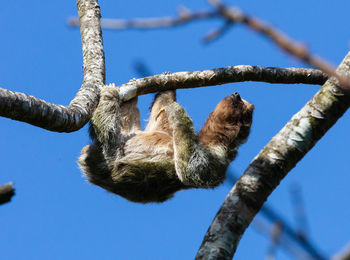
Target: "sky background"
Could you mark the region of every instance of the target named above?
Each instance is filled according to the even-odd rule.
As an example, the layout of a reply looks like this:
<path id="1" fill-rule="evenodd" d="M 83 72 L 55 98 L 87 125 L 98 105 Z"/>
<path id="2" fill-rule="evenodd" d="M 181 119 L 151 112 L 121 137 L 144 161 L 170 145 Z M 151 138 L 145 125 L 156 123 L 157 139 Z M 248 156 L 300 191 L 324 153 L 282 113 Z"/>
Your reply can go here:
<path id="1" fill-rule="evenodd" d="M 10 181 L 15 182 L 16 194 L 11 203 L 0 206 L 0 255 L 4 259 L 193 259 L 210 224 L 230 188 L 227 182 L 215 190 L 195 190 L 178 192 L 173 199 L 162 204 L 141 205 L 129 202 L 85 181 L 76 163 L 82 147 L 89 143 L 87 127 L 73 133 L 54 133 L 20 122 L 0 117 L 0 156 L 1 160 L 0 185 Z M 75 1 L 16 0 L 3 2 L 0 11 L 0 87 L 29 94 L 53 103 L 67 105 L 80 87 L 82 80 L 82 56 L 80 34 L 78 28 L 69 28 L 66 23 L 68 17 L 77 15 Z M 143 61 L 154 74 L 215 68 L 242 64 L 285 67 L 301 67 L 306 66 L 277 49 L 271 42 L 244 27 L 237 26 L 212 44 L 206 45 L 200 41 L 206 33 L 222 24 L 220 20 L 197 22 L 175 28 L 151 30 L 103 31 L 106 60 L 106 81 L 118 85 L 138 76 L 132 65 L 137 61 Z M 339 251 L 350 241 L 349 175 L 350 118 L 347 112 L 326 135 L 287 176 L 269 198 L 268 203 L 292 225 L 296 226 L 289 188 L 296 183 L 301 186 L 307 214 L 310 238 L 325 255 L 330 256 Z M 178 91 L 178 101 L 192 117 L 198 131 L 209 113 L 222 98 L 236 91 L 256 107 L 251 135 L 247 143 L 241 147 L 237 158 L 230 169 L 240 175 L 258 152 L 315 93 L 320 86 L 302 85 L 276 85 L 255 82 L 229 84 L 220 86 Z M 307 45 L 314 52 L 335 64 L 339 64 L 348 51 L 350 35 L 350 1 L 340 0 L 248 1 L 236 0 L 226 2 L 240 7 L 248 13 L 260 17 Z M 192 10 L 211 8 L 206 1 L 182 0 L 165 1 L 157 0 L 136 0 L 124 1 L 106 0 L 100 2 L 103 18 L 125 18 L 171 16 L 176 14 L 176 7 L 184 5 Z M 270 240 L 249 227 L 238 246 L 235 259 L 264 259 Z M 139 106 L 142 116 L 142 124 L 145 125 L 153 95 L 140 96 Z M 280 249 L 276 259 L 292 259 Z"/>

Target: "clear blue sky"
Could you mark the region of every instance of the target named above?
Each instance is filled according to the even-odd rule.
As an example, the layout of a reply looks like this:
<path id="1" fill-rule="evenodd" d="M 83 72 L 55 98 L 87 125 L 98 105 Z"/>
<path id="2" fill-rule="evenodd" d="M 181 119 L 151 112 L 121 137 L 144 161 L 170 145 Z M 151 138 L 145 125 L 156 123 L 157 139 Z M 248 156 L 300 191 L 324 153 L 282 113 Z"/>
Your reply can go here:
<path id="1" fill-rule="evenodd" d="M 0 183 L 15 181 L 16 195 L 11 203 L 0 207 L 0 250 L 2 259 L 193 259 L 207 229 L 230 188 L 225 184 L 214 190 L 197 190 L 180 192 L 171 200 L 162 204 L 139 205 L 122 199 L 86 182 L 76 164 L 81 148 L 89 142 L 87 128 L 68 134 L 55 133 L 4 118 L 0 118 L 1 139 L 0 144 L 1 165 Z M 62 0 L 58 1 L 4 1 L 0 10 L 1 49 L 0 54 L 0 87 L 29 94 L 57 104 L 68 104 L 80 86 L 82 79 L 82 55 L 79 30 L 66 27 L 67 17 L 78 15 L 75 1 Z M 121 84 L 136 76 L 132 63 L 142 59 L 154 73 L 196 70 L 243 64 L 288 67 L 305 66 L 277 49 L 267 40 L 245 28 L 238 26 L 210 45 L 203 45 L 200 40 L 206 32 L 220 25 L 220 20 L 194 23 L 173 29 L 118 31 L 104 31 L 107 83 Z M 349 152 L 350 142 L 349 134 L 350 118 L 347 112 L 304 159 L 289 174 L 267 201 L 293 225 L 295 225 L 289 191 L 290 185 L 296 182 L 302 186 L 312 241 L 329 256 L 338 251 L 349 242 L 350 196 Z M 257 153 L 320 87 L 305 85 L 272 85 L 261 83 L 238 83 L 215 87 L 178 91 L 178 100 L 193 118 L 196 129 L 200 128 L 208 114 L 223 97 L 236 91 L 256 106 L 252 131 L 249 141 L 241 149 L 231 168 L 240 175 Z M 308 1 L 250 1 L 236 0 L 227 3 L 237 4 L 248 13 L 259 16 L 309 46 L 311 50 L 335 64 L 339 63 L 348 51 L 350 38 L 349 1 L 342 0 Z M 174 15 L 177 6 L 184 5 L 194 10 L 208 8 L 206 1 L 183 0 L 163 1 L 157 0 L 151 1 L 136 0 L 124 1 L 107 0 L 100 1 L 103 18 L 126 18 Z M 270 241 L 249 227 L 240 244 L 235 259 L 264 259 Z M 144 124 L 152 96 L 140 97 L 140 107 Z M 276 259 L 291 259 L 280 250 Z"/>

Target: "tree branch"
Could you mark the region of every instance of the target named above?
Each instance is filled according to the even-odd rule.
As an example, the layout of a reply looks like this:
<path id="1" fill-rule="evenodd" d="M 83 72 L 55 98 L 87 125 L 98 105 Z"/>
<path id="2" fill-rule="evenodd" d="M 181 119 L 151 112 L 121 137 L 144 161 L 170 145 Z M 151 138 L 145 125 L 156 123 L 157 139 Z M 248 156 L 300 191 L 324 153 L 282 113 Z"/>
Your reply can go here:
<path id="1" fill-rule="evenodd" d="M 68 107 L 53 104 L 29 95 L 0 88 L 0 116 L 2 116 L 21 121 L 53 131 L 62 132 L 69 132 L 78 130 L 89 120 L 89 116 L 97 102 L 99 89 L 104 83 L 104 63 L 97 66 L 94 65 L 94 60 L 102 61 L 94 51 L 96 49 L 89 50 L 88 38 L 83 48 L 84 56 L 84 81 L 81 89 Z M 228 67 L 201 71 L 170 73 L 164 74 L 133 80 L 128 83 L 121 85 L 121 94 L 124 101 L 128 100 L 136 96 L 165 90 L 191 88 L 219 85 L 228 83 L 248 81 L 255 81 L 273 83 L 296 84 L 300 83 L 321 85 L 326 81 L 327 75 L 318 70 L 299 68 L 283 68 L 240 65 L 241 66 Z M 100 51 L 99 55 L 103 54 L 102 48 Z M 83 35 L 88 34 L 84 31 Z"/>
<path id="2" fill-rule="evenodd" d="M 331 64 L 317 56 L 309 52 L 306 46 L 298 43 L 294 41 L 282 32 L 258 19 L 250 16 L 244 13 L 237 8 L 233 7 L 228 7 L 222 4 L 220 0 L 208 0 L 209 3 L 216 8 L 223 18 L 232 23 L 241 23 L 265 36 L 271 40 L 279 47 L 286 52 L 299 59 L 321 70 L 331 76 L 335 77 L 339 82 L 338 87 L 342 89 L 343 92 L 350 95 L 350 82 L 349 78 L 341 74 L 337 73 Z"/>
<path id="3" fill-rule="evenodd" d="M 226 198 L 205 236 L 202 244 L 198 252 L 196 259 L 231 259 L 233 256 L 242 235 L 267 198 L 285 176 L 297 163 L 336 122 L 348 108 L 350 104 L 350 99 L 340 91 L 332 79 L 326 82 L 321 90 L 296 114 L 292 118 L 286 125 L 260 152 L 254 159 L 240 178 L 236 183 Z M 349 52 L 338 68 L 336 73 L 343 73 L 349 75 L 350 71 L 350 54 Z"/>
<path id="4" fill-rule="evenodd" d="M 13 187 L 13 183 L 7 183 L 9 184 L 0 185 L 0 205 L 11 201 L 11 199 L 15 194 L 15 189 Z"/>
<path id="5" fill-rule="evenodd" d="M 278 238 L 278 245 L 282 248 L 288 253 L 295 259 L 314 259 L 323 260 L 328 258 L 322 254 L 309 239 L 308 237 L 304 236 L 300 236 L 300 233 L 296 230 L 284 219 L 270 206 L 266 204 L 264 204 L 259 212 L 266 220 L 265 222 L 256 218 L 252 222 L 253 228 L 262 233 L 269 238 L 270 238 L 272 234 L 272 240 L 271 249 L 277 249 L 274 247 L 277 247 L 276 240 L 274 240 Z M 228 183 L 231 186 L 236 183 L 237 179 L 234 175 L 226 172 Z M 276 233 L 272 232 L 268 229 L 268 225 L 273 226 L 272 231 L 279 231 Z M 275 253 L 273 251 L 268 253 Z"/>
<path id="6" fill-rule="evenodd" d="M 82 40 L 83 58 L 83 82 L 81 87 L 75 97 L 68 106 L 56 105 L 28 95 L 3 89 L 0 89 L 0 116 L 7 117 L 16 120 L 22 121 L 48 130 L 60 132 L 70 132 L 78 130 L 87 123 L 91 114 L 98 102 L 99 92 L 100 88 L 105 84 L 105 69 L 104 54 L 102 40 L 102 34 L 100 26 L 100 9 L 97 0 L 78 0 L 77 3 L 81 28 L 80 28 Z"/>
<path id="7" fill-rule="evenodd" d="M 202 11 L 192 12 L 184 7 L 178 8 L 178 16 L 176 17 L 147 18 L 125 19 L 101 19 L 101 27 L 105 29 L 119 30 L 132 29 L 153 29 L 158 28 L 173 27 L 183 25 L 190 22 L 207 19 L 216 18 L 221 17 L 217 11 Z M 72 17 L 68 19 L 68 25 L 74 27 L 79 25 L 79 21 L 76 17 Z"/>
<path id="8" fill-rule="evenodd" d="M 198 71 L 188 72 L 166 73 L 139 79 L 134 79 L 127 83 L 119 86 L 120 88 L 120 94 L 123 101 L 126 101 L 136 96 L 161 91 L 175 89 L 181 89 L 201 87 L 219 85 L 228 83 L 248 81 L 254 81 L 272 83 L 297 84 L 299 83 L 308 84 L 322 84 L 327 80 L 327 75 L 318 70 L 299 68 L 285 68 L 267 67 L 244 65 L 237 66 Z"/>
<path id="9" fill-rule="evenodd" d="M 219 0 L 207 0 L 215 9 L 214 11 L 201 11 L 193 12 L 184 7 L 180 8 L 178 17 L 164 17 L 156 18 L 134 19 L 103 19 L 101 22 L 102 27 L 106 29 L 120 30 L 125 29 L 148 29 L 168 27 L 173 27 L 197 20 L 201 20 L 213 18 L 222 18 L 226 20 L 226 23 L 220 28 L 210 33 L 203 38 L 205 43 L 211 42 L 224 34 L 233 25 L 239 23 L 245 25 L 255 31 L 260 33 L 268 38 L 284 51 L 326 73 L 331 76 L 335 77 L 339 82 L 339 88 L 342 88 L 343 92 L 350 95 L 350 79 L 338 73 L 336 73 L 334 67 L 326 61 L 315 55 L 310 52 L 305 45 L 296 42 L 280 31 L 258 19 L 250 16 L 235 7 L 228 7 Z M 79 26 L 79 21 L 75 18 L 68 18 L 68 26 Z"/>

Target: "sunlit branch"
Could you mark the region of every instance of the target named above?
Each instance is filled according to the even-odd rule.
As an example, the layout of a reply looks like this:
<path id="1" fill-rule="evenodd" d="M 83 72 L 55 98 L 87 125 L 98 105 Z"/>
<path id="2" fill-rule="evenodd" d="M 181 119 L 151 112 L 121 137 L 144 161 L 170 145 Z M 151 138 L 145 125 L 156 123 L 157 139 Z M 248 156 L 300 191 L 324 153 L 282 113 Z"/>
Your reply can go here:
<path id="1" fill-rule="evenodd" d="M 323 84 L 327 78 L 327 75 L 318 70 L 299 68 L 285 68 L 267 67 L 244 65 L 240 65 L 238 66 L 228 67 L 215 69 L 189 72 L 166 73 L 139 79 L 134 79 L 128 83 L 119 86 L 121 89 L 120 93 L 122 100 L 126 101 L 136 96 L 161 91 L 173 89 L 181 89 L 202 87 L 219 85 L 228 83 L 250 81 L 254 81 L 272 83 L 295 84 L 299 83 L 308 84 Z"/>
<path id="2" fill-rule="evenodd" d="M 342 93 L 332 80 L 328 80 L 324 85 L 306 105 L 296 114 L 292 118 L 285 126 L 260 152 L 254 159 L 234 186 L 226 198 L 205 236 L 197 255 L 197 259 L 231 259 L 244 232 L 271 193 L 279 184 L 285 176 L 335 123 L 340 118 L 350 105 L 350 99 Z M 350 52 L 339 66 L 337 72 L 350 74 Z"/>
<path id="3" fill-rule="evenodd" d="M 24 122 L 49 130 L 59 132 L 70 132 L 78 130 L 87 123 L 91 114 L 98 102 L 99 91 L 105 82 L 105 69 L 104 54 L 102 42 L 102 34 L 100 26 L 100 9 L 97 0 L 78 0 L 77 3 L 80 22 L 81 26 L 80 30 L 81 32 L 83 55 L 83 82 L 81 88 L 68 106 L 59 105 L 53 104 L 37 98 L 25 94 L 3 89 L 0 89 L 0 116 L 1 116 Z"/>
<path id="4" fill-rule="evenodd" d="M 324 260 L 328 258 L 322 254 L 318 248 L 312 243 L 308 237 L 301 237 L 299 231 L 294 229 L 277 211 L 270 206 L 265 203 L 260 210 L 258 214 L 263 216 L 260 218 L 254 218 L 253 223 L 252 221 L 253 228 L 262 233 L 269 238 L 273 237 L 272 238 L 270 250 L 268 253 L 272 256 L 275 252 L 277 244 L 289 253 L 293 257 L 297 259 Z M 228 172 L 227 175 L 228 185 L 232 186 L 236 183 L 237 179 L 232 173 Z M 273 233 L 271 234 L 269 227 L 272 227 Z M 301 255 L 305 258 L 300 258 Z M 264 218 L 264 221 L 261 219 Z"/>
<path id="5" fill-rule="evenodd" d="M 251 81 L 286 84 L 312 84 L 321 85 L 326 81 L 327 75 L 318 70 L 301 68 L 285 68 L 267 67 L 243 65 L 207 70 L 187 72 L 167 73 L 133 80 L 128 83 L 121 85 L 121 98 L 126 101 L 136 96 L 161 91 L 172 89 L 180 89 L 201 87 L 218 85 L 237 82 Z M 47 102 L 26 94 L 15 92 L 0 88 L 0 115 L 6 117 L 29 123 L 49 130 L 56 131 L 67 132 L 77 130 L 74 125 L 68 124 L 77 122 L 70 117 L 64 112 L 67 112 L 67 107 L 53 104 Z M 76 101 L 83 99 L 92 101 L 91 103 L 97 102 L 93 98 L 97 98 L 96 87 L 100 87 L 100 83 L 90 81 L 95 81 L 99 79 L 87 77 L 87 82 L 80 91 L 77 96 L 71 103 L 70 110 L 76 111 L 79 103 Z M 61 117 L 65 115 L 66 125 L 58 125 L 55 120 L 56 117 Z M 78 118 L 79 113 L 76 112 Z M 80 102 L 84 104 L 83 100 Z"/>

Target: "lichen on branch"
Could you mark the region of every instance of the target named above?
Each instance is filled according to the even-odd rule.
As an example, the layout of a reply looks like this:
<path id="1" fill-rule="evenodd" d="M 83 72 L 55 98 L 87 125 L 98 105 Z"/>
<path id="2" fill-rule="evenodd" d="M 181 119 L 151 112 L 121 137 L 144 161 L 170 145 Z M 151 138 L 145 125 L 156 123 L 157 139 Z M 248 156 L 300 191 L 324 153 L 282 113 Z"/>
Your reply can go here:
<path id="1" fill-rule="evenodd" d="M 196 259 L 232 259 L 238 244 L 244 232 L 270 194 L 279 184 L 285 176 L 303 157 L 316 143 L 336 122 L 344 113 L 350 105 L 350 101 L 349 96 L 342 93 L 339 87 L 335 84 L 336 80 L 331 77 L 305 106 L 296 114 L 291 119 L 280 131 L 260 152 L 254 159 L 234 186 L 226 198 L 205 236 L 197 255 Z M 346 76 L 350 76 L 350 54 L 349 52 L 338 68 L 336 73 L 341 73 Z"/>

